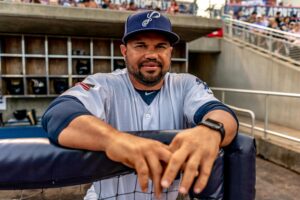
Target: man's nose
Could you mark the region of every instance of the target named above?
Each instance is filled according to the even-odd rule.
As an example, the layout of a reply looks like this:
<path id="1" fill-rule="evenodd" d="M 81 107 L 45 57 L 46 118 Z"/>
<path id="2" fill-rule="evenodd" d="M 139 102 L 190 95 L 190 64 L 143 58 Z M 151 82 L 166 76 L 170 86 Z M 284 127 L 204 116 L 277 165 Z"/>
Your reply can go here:
<path id="1" fill-rule="evenodd" d="M 145 58 L 148 59 L 157 59 L 158 57 L 158 52 L 153 49 L 148 50 L 145 54 Z"/>

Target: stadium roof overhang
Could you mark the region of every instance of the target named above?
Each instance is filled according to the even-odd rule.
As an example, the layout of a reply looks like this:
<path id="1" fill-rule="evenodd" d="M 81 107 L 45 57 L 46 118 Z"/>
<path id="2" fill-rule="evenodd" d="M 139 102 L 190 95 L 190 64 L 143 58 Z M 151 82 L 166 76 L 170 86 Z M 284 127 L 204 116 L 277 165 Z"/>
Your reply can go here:
<path id="1" fill-rule="evenodd" d="M 0 2 L 0 33 L 36 34 L 59 35 L 86 36 L 108 38 L 121 38 L 123 33 L 124 23 L 128 15 L 132 13 L 127 11 L 119 11 L 98 9 L 82 8 L 69 8 L 58 6 L 47 6 L 43 5 L 10 3 Z M 221 27 L 221 21 L 194 16 L 186 15 L 169 16 L 173 26 L 173 30 L 180 35 L 183 40 L 188 42 L 203 36 Z"/>

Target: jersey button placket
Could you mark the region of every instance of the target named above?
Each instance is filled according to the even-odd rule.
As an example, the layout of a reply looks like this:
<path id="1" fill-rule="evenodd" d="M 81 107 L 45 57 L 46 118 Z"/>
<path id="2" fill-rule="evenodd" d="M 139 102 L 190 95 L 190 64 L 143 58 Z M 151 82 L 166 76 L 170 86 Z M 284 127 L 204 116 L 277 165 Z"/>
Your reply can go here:
<path id="1" fill-rule="evenodd" d="M 144 115 L 145 119 L 150 119 L 151 118 L 151 114 L 149 113 L 145 113 Z"/>
<path id="2" fill-rule="evenodd" d="M 148 130 L 151 124 L 151 120 L 152 116 L 151 113 L 147 112 L 145 114 L 144 112 L 143 121 L 143 128 L 144 130 Z"/>

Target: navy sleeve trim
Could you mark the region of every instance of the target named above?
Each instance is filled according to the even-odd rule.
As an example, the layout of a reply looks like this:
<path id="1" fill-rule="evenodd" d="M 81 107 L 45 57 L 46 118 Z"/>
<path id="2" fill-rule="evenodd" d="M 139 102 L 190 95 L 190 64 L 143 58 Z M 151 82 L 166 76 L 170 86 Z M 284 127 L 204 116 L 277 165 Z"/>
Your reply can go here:
<path id="1" fill-rule="evenodd" d="M 62 130 L 75 118 L 81 115 L 92 115 L 76 97 L 72 96 L 65 95 L 57 98 L 51 103 L 45 112 L 42 118 L 42 125 L 44 129 L 48 134 L 50 141 L 56 144 L 60 144 L 58 142 L 58 137 Z"/>
<path id="2" fill-rule="evenodd" d="M 239 124 L 238 119 L 236 115 L 233 110 L 229 108 L 229 107 L 218 101 L 210 101 L 201 106 L 196 112 L 194 116 L 194 120 L 195 124 L 198 124 L 201 120 L 202 122 L 203 117 L 209 112 L 213 110 L 221 110 L 226 111 L 232 115 L 233 116 L 237 123 L 238 126 Z"/>

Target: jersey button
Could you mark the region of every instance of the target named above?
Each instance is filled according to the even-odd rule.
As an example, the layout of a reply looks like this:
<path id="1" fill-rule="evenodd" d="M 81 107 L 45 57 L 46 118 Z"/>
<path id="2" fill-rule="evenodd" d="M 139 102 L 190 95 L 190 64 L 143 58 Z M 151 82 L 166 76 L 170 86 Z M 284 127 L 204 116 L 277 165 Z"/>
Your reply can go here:
<path id="1" fill-rule="evenodd" d="M 151 114 L 150 113 L 146 113 L 145 116 L 146 120 L 147 119 L 151 118 Z"/>

